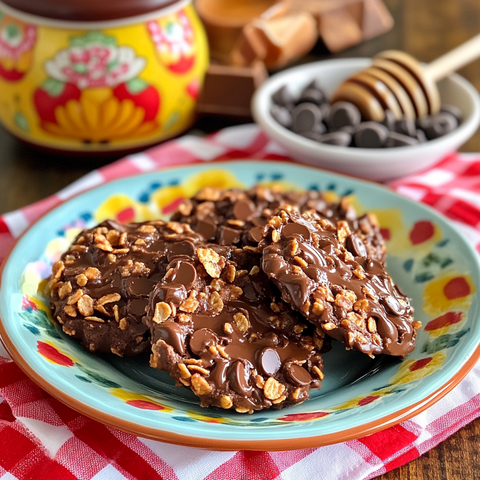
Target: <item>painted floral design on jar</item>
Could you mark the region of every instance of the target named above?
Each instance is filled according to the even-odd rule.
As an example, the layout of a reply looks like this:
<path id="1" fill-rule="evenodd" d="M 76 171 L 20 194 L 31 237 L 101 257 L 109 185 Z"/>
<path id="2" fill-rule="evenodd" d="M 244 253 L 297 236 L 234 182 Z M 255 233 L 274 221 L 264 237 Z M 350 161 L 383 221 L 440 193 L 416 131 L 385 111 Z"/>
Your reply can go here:
<path id="1" fill-rule="evenodd" d="M 0 12 L 0 76 L 4 79 L 10 82 L 15 82 L 21 80 L 31 67 L 33 56 L 33 49 L 35 45 L 37 37 L 37 30 L 36 26 L 22 22 Z"/>
<path id="2" fill-rule="evenodd" d="M 77 139 L 85 143 L 106 143 L 115 139 L 138 138 L 148 135 L 160 127 L 156 119 L 160 106 L 160 97 L 157 90 L 139 77 L 146 65 L 146 59 L 139 57 L 131 47 L 119 46 L 115 38 L 96 31 L 92 31 L 83 36 L 70 38 L 70 47 L 57 53 L 54 58 L 46 61 L 44 66 L 49 78 L 34 92 L 34 104 L 41 121 L 41 127 L 48 133 L 59 136 Z"/>
<path id="3" fill-rule="evenodd" d="M 183 10 L 175 14 L 168 16 L 157 21 L 151 21 L 147 23 L 147 28 L 154 43 L 161 62 L 172 72 L 178 74 L 182 74 L 190 70 L 195 62 L 196 54 L 196 44 L 193 29 L 189 19 Z"/>

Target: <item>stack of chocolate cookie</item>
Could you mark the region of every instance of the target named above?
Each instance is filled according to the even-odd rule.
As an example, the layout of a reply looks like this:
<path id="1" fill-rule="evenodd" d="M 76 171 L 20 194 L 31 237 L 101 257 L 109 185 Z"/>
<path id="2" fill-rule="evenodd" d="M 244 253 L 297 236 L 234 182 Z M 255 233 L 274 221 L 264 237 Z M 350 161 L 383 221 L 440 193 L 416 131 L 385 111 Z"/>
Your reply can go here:
<path id="1" fill-rule="evenodd" d="M 52 315 L 66 334 L 79 339 L 88 351 L 111 352 L 120 356 L 151 351 L 150 366 L 170 373 L 178 385 L 189 388 L 199 397 L 202 406 L 215 406 L 243 413 L 269 408 L 281 408 L 306 401 L 310 388 L 319 388 L 324 377 L 322 353 L 328 349 L 330 336 L 370 355 L 382 353 L 403 357 L 414 348 L 415 331 L 419 324 L 413 320 L 410 302 L 393 283 L 384 266 L 385 248 L 378 226 L 371 215 L 357 216 L 346 200 L 331 205 L 319 192 L 282 192 L 274 188 L 256 186 L 247 191 L 206 189 L 181 204 L 170 222 L 155 221 L 122 225 L 110 220 L 82 232 L 53 267 L 50 283 Z"/>

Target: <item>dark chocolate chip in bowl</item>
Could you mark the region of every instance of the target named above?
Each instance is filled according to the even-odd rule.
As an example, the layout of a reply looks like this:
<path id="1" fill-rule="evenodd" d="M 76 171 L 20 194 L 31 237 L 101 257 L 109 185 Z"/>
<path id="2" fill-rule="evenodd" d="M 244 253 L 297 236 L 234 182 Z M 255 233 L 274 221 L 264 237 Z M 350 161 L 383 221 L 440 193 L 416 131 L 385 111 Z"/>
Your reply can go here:
<path id="1" fill-rule="evenodd" d="M 297 103 L 309 102 L 317 105 L 321 105 L 325 100 L 325 94 L 321 91 L 317 89 L 311 88 L 306 88 L 302 93 Z"/>
<path id="2" fill-rule="evenodd" d="M 314 126 L 321 122 L 322 118 L 320 109 L 316 105 L 309 103 L 303 103 L 296 106 L 292 111 L 292 130 L 297 133 L 299 133 L 313 130 Z"/>
<path id="3" fill-rule="evenodd" d="M 350 145 L 352 139 L 352 135 L 347 132 L 338 130 L 340 131 L 331 132 L 323 135 L 318 138 L 318 141 L 321 143 L 339 146 L 345 146 L 345 147 Z"/>
<path id="4" fill-rule="evenodd" d="M 321 91 L 323 93 L 325 100 L 327 97 L 322 85 L 321 86 L 321 81 L 317 78 L 315 78 L 305 87 L 303 91 L 311 89 L 313 89 Z"/>
<path id="5" fill-rule="evenodd" d="M 429 125 L 424 129 L 426 137 L 430 140 L 438 138 L 449 133 L 455 129 L 458 125 L 456 118 L 451 113 L 443 112 L 439 113 L 439 114 L 432 116 Z"/>
<path id="6" fill-rule="evenodd" d="M 265 348 L 259 353 L 258 360 L 260 369 L 262 374 L 273 376 L 281 367 L 281 361 L 277 351 L 271 348 Z"/>
<path id="7" fill-rule="evenodd" d="M 393 129 L 395 132 L 414 137 L 416 136 L 416 126 L 414 120 L 407 118 L 401 118 L 403 119 L 396 120 L 394 123 L 394 127 Z"/>
<path id="8" fill-rule="evenodd" d="M 458 124 L 460 124 L 463 116 L 461 110 L 457 107 L 453 105 L 449 104 L 442 104 L 440 110 L 440 112 L 444 112 L 452 114 L 456 119 Z"/>
<path id="9" fill-rule="evenodd" d="M 289 90 L 286 86 L 283 86 L 273 94 L 272 97 L 273 102 L 277 104 L 278 105 L 283 106 L 288 108 L 294 104 L 295 102 L 293 96 Z"/>
<path id="10" fill-rule="evenodd" d="M 270 113 L 272 117 L 275 121 L 281 125 L 286 128 L 290 128 L 292 123 L 292 118 L 289 110 L 283 106 L 275 104 L 273 104 L 270 109 Z"/>
<path id="11" fill-rule="evenodd" d="M 384 145 L 389 135 L 389 131 L 387 127 L 379 123 L 375 122 L 364 122 L 357 127 L 354 137 L 355 143 L 357 147 L 366 148 L 382 148 Z"/>
<path id="12" fill-rule="evenodd" d="M 416 134 L 415 136 L 419 143 L 423 143 L 427 142 L 427 139 L 425 134 L 423 130 L 419 129 L 416 130 Z"/>
<path id="13" fill-rule="evenodd" d="M 387 140 L 385 144 L 386 147 L 390 148 L 394 147 L 409 146 L 418 144 L 419 142 L 417 139 L 412 137 L 395 132 L 390 132 Z"/>
<path id="14" fill-rule="evenodd" d="M 396 119 L 394 114 L 391 110 L 387 109 L 385 111 L 385 115 L 383 120 L 381 123 L 387 127 L 390 131 L 394 130 L 395 123 Z"/>
<path id="15" fill-rule="evenodd" d="M 328 119 L 330 113 L 331 105 L 328 103 L 324 103 L 318 108 L 320 108 L 322 115 L 322 119 Z"/>
<path id="16" fill-rule="evenodd" d="M 349 133 L 350 135 L 354 135 L 355 131 L 356 131 L 356 127 L 348 125 L 346 126 L 342 127 L 338 130 L 340 131 L 343 131 Z"/>
<path id="17" fill-rule="evenodd" d="M 308 371 L 300 365 L 294 363 L 290 363 L 285 366 L 285 374 L 288 379 L 299 386 L 305 386 L 310 384 L 312 378 Z"/>
<path id="18" fill-rule="evenodd" d="M 336 103 L 331 106 L 328 121 L 329 125 L 332 130 L 337 130 L 341 128 L 348 125 L 355 126 L 359 124 L 361 120 L 361 115 L 359 110 L 353 103 L 341 101 Z"/>
<path id="19" fill-rule="evenodd" d="M 316 124 L 312 130 L 304 132 L 300 132 L 299 134 L 304 137 L 315 141 L 319 141 L 319 139 L 322 135 L 326 133 L 327 129 L 327 128 L 324 123 L 320 122 L 320 123 Z"/>

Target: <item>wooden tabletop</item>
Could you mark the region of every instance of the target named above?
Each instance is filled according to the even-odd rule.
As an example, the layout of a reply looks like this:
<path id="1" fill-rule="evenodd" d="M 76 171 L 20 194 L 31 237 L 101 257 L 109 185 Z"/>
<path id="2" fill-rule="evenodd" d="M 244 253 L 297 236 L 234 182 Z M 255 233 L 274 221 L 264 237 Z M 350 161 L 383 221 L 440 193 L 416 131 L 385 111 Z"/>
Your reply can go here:
<path id="1" fill-rule="evenodd" d="M 480 32 L 480 1 L 474 0 L 384 0 L 395 20 L 395 26 L 390 32 L 334 56 L 338 57 L 371 56 L 379 51 L 392 48 L 405 50 L 426 63 L 432 60 Z M 52 194 L 103 163 L 80 157 L 54 156 L 36 151 L 19 143 L 0 127 L 0 214 L 29 204 Z M 480 456 L 480 419 L 465 427 L 435 448 L 408 464 L 378 478 L 384 480 L 469 480 L 480 479 L 478 460 Z M 233 123 L 224 119 L 203 118 L 195 126 L 195 130 L 209 132 Z M 480 60 L 458 72 L 480 89 Z M 462 151 L 480 152 L 480 133 L 462 147 Z M 305 60 L 312 60 L 333 57 L 326 54 L 320 45 Z"/>

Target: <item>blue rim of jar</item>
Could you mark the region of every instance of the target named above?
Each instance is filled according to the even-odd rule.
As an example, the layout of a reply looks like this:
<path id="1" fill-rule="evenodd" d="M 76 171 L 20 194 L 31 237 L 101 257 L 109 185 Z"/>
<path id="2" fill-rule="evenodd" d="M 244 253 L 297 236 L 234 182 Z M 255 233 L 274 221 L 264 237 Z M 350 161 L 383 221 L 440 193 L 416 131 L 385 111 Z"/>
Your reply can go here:
<path id="1" fill-rule="evenodd" d="M 0 0 L 0 10 L 5 14 L 15 18 L 21 21 L 39 26 L 44 26 L 62 29 L 75 30 L 88 30 L 108 28 L 122 27 L 140 24 L 175 13 L 190 4 L 193 0 L 180 0 L 150 12 L 123 18 L 108 20 L 90 21 L 79 21 L 50 18 L 22 11 L 8 5 Z"/>

